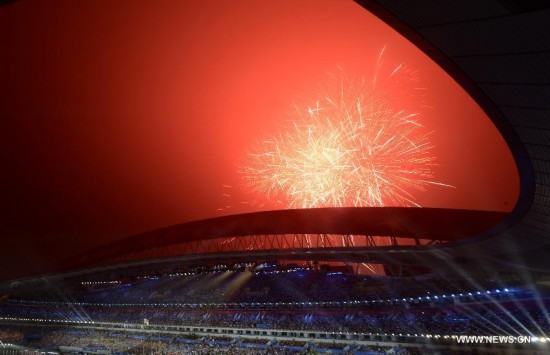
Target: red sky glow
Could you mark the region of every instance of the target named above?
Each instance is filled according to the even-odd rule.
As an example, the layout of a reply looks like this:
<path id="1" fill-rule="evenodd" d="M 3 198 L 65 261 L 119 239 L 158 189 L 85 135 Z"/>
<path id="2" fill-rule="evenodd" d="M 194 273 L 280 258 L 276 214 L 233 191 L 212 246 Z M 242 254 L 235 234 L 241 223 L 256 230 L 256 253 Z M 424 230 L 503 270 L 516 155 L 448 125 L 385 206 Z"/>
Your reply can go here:
<path id="1" fill-rule="evenodd" d="M 0 264 L 5 274 L 16 275 L 23 269 L 38 272 L 55 261 L 112 240 L 177 223 L 217 216 L 281 207 L 268 201 L 256 205 L 239 203 L 255 197 L 242 189 L 243 181 L 239 169 L 248 151 L 259 141 L 277 133 L 284 124 L 293 118 L 294 106 L 310 103 L 332 76 L 341 72 L 351 79 L 371 76 L 381 49 L 386 47 L 382 63 L 389 68 L 403 64 L 416 75 L 422 98 L 421 121 L 430 135 L 438 165 L 433 168 L 435 180 L 455 187 L 429 186 L 425 192 L 414 192 L 420 206 L 505 211 L 513 210 L 519 187 L 516 165 L 502 137 L 476 103 L 441 69 L 404 38 L 353 1 L 332 0 L 224 1 L 215 0 L 163 1 L 60 0 L 52 2 L 22 0 L 0 7 L 1 187 L 2 203 Z"/>

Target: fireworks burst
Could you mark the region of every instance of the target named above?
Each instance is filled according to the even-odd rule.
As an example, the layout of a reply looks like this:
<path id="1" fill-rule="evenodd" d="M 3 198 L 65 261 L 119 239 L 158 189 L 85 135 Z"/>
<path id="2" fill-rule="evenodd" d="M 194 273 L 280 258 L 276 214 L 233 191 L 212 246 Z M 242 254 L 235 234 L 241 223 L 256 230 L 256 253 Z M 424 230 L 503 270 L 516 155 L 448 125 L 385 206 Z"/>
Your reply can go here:
<path id="1" fill-rule="evenodd" d="M 421 123 L 418 113 L 405 109 L 391 92 L 379 89 L 377 81 L 381 79 L 375 75 L 371 81 L 364 80 L 347 84 L 342 79 L 336 89 L 330 88 L 310 107 L 296 109 L 296 117 L 284 131 L 258 145 L 256 149 L 248 154 L 246 163 L 241 169 L 246 188 L 270 199 L 283 199 L 290 208 L 397 205 L 402 206 L 418 206 L 414 196 L 414 191 L 424 191 L 430 184 L 444 185 L 433 180 L 433 168 L 436 160 L 432 153 L 433 147 L 429 139 L 430 134 Z M 392 71 L 388 78 L 394 81 L 403 69 L 401 65 Z"/>

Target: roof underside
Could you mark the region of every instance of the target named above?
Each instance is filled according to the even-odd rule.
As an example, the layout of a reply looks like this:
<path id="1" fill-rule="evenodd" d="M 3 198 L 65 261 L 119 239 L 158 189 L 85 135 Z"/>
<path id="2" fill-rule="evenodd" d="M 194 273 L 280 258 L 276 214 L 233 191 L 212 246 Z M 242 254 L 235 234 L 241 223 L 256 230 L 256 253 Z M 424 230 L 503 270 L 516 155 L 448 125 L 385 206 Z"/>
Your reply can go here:
<path id="1" fill-rule="evenodd" d="M 487 113 L 508 143 L 516 161 L 520 175 L 520 196 L 517 206 L 502 229 L 490 231 L 485 237 L 468 243 L 449 244 L 440 248 L 453 255 L 460 256 L 484 257 L 489 254 L 501 254 L 504 259 L 511 259 L 506 255 L 514 255 L 521 267 L 536 261 L 538 255 L 546 253 L 550 244 L 550 121 L 548 117 L 550 110 L 550 44 L 550 3 L 543 1 L 498 0 L 457 2 L 450 0 L 426 0 L 410 2 L 391 0 L 358 0 L 357 2 L 386 22 L 410 40 L 446 70 L 479 104 Z M 532 266 L 545 267 L 541 264 Z"/>

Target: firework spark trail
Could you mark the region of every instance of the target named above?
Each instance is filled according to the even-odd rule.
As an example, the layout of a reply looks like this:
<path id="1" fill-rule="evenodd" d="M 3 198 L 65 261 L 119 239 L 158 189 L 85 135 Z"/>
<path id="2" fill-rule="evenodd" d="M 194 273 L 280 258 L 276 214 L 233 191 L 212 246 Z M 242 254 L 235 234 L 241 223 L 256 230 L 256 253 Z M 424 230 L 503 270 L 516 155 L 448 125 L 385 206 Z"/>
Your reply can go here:
<path id="1" fill-rule="evenodd" d="M 340 79 L 335 85 L 328 85 L 312 104 L 296 108 L 296 114 L 287 126 L 267 140 L 260 142 L 247 156 L 239 171 L 244 181 L 245 189 L 256 194 L 258 199 L 249 203 L 262 205 L 275 202 L 289 208 L 337 207 L 352 206 L 358 207 L 377 206 L 419 206 L 414 195 L 419 191 L 425 191 L 430 185 L 451 186 L 434 180 L 433 169 L 436 163 L 429 131 L 422 125 L 419 110 L 427 106 L 415 96 L 422 88 L 414 87 L 411 95 L 403 95 L 403 89 L 411 89 L 410 85 L 416 81 L 416 75 L 401 64 L 388 71 L 382 70 L 383 48 L 377 60 L 374 74 L 370 80 L 349 81 Z M 354 246 L 363 242 L 353 236 L 304 234 L 303 238 L 308 248 L 327 244 L 334 246 Z M 371 272 L 376 273 L 374 266 L 367 263 L 361 265 Z M 293 245 L 298 245 L 298 236 L 294 234 Z"/>
<path id="2" fill-rule="evenodd" d="M 424 191 L 431 184 L 449 186 L 432 180 L 435 158 L 432 154 L 433 145 L 429 141 L 430 132 L 426 132 L 420 121 L 418 114 L 399 107 L 399 102 L 387 92 L 377 89 L 376 81 L 380 81 L 380 77 L 376 75 L 370 83 L 364 80 L 346 86 L 342 81 L 336 90 L 330 90 L 318 99 L 313 107 L 297 110 L 297 116 L 288 129 L 263 142 L 256 151 L 248 154 L 248 160 L 241 170 L 247 188 L 268 198 L 283 197 L 290 208 L 397 205 L 402 206 L 418 206 L 413 195 L 414 191 Z M 393 80 L 404 67 L 400 65 L 390 73 Z"/>

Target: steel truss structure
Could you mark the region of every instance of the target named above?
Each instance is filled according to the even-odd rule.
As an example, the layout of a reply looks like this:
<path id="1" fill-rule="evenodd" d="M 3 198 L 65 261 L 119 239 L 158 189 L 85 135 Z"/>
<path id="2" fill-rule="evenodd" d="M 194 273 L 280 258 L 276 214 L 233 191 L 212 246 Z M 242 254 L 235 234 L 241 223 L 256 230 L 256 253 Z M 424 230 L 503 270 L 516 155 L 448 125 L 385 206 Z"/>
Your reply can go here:
<path id="1" fill-rule="evenodd" d="M 340 248 L 351 250 L 355 248 L 362 250 L 366 247 L 380 247 L 388 246 L 392 247 L 414 245 L 430 245 L 447 242 L 443 240 L 416 238 L 401 238 L 393 236 L 345 235 L 323 234 L 283 234 L 279 235 L 260 235 L 244 236 L 188 241 L 165 247 L 146 250 L 124 255 L 114 260 L 115 263 L 152 258 L 160 254 L 166 257 L 184 255 L 222 254 L 227 253 L 278 250 L 312 250 Z"/>

